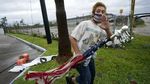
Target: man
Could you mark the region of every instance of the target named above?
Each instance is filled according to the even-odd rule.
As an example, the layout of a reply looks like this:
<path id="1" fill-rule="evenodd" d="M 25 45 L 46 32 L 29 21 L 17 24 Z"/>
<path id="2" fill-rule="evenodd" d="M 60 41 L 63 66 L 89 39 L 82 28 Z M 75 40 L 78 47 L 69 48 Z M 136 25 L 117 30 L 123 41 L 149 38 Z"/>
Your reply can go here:
<path id="1" fill-rule="evenodd" d="M 106 16 L 106 7 L 103 3 L 99 2 L 97 2 L 93 7 L 92 14 L 92 18 L 91 20 L 83 21 L 73 30 L 71 35 L 70 38 L 71 44 L 74 51 L 75 56 L 80 55 L 78 54 L 83 54 L 90 46 L 96 43 L 99 39 L 101 40 L 107 37 L 109 38 L 112 34 L 110 31 L 109 27 L 109 23 Z M 68 84 L 74 84 L 76 80 L 79 84 L 92 84 L 94 83 L 95 73 L 95 65 L 93 57 L 95 56 L 91 56 L 86 59 L 86 60 L 81 63 L 78 64 L 76 68 L 80 75 L 77 77 L 71 76 L 73 77 L 66 77 Z"/>

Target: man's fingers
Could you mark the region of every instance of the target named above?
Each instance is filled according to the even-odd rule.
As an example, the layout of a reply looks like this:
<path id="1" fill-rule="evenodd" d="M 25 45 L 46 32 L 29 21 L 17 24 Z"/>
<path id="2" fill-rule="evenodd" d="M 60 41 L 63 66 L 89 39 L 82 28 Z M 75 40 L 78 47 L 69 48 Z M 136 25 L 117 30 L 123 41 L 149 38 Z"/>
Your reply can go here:
<path id="1" fill-rule="evenodd" d="M 102 21 L 106 21 L 107 19 L 105 15 L 102 16 Z"/>

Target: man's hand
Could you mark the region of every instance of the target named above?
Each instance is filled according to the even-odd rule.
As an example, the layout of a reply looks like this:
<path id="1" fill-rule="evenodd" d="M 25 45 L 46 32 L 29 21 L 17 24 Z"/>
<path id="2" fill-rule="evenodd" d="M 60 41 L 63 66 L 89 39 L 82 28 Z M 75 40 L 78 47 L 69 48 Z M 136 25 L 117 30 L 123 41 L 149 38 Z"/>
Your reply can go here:
<path id="1" fill-rule="evenodd" d="M 100 22 L 99 27 L 106 31 L 108 39 L 109 37 L 110 39 L 110 37 L 112 34 L 110 30 L 110 25 L 108 20 L 106 16 L 104 14 L 101 19 L 101 24 Z"/>
<path id="2" fill-rule="evenodd" d="M 103 30 L 108 31 L 110 27 L 109 21 L 108 21 L 106 16 L 104 14 L 101 19 L 101 23 L 99 25 Z"/>

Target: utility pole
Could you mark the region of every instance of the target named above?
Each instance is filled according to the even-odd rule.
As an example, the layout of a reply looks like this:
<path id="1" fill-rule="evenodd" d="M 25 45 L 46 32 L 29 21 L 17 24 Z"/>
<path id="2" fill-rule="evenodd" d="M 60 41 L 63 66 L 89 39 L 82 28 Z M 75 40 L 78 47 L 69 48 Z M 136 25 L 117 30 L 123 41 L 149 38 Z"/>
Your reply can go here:
<path id="1" fill-rule="evenodd" d="M 50 31 L 49 27 L 49 23 L 47 15 L 47 13 L 45 4 L 45 0 L 40 0 L 40 2 L 42 13 L 43 19 L 45 30 L 47 41 L 48 44 L 52 43 Z"/>
<path id="2" fill-rule="evenodd" d="M 134 12 L 135 4 L 135 0 L 131 0 L 131 6 L 130 19 L 130 31 L 131 37 L 133 35 L 133 31 L 134 19 Z"/>

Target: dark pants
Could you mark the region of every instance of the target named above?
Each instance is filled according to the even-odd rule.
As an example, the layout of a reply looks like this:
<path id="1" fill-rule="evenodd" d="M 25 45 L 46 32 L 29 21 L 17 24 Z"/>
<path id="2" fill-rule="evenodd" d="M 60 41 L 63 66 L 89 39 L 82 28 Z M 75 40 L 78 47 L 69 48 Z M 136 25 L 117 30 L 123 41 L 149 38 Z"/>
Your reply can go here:
<path id="1" fill-rule="evenodd" d="M 80 75 L 76 78 L 78 79 L 76 79 L 79 84 L 93 84 L 94 83 L 95 73 L 95 63 L 93 58 L 91 58 L 91 60 L 89 64 L 87 65 L 89 66 L 84 66 L 84 63 L 82 63 L 77 66 L 77 68 L 76 68 Z"/>

